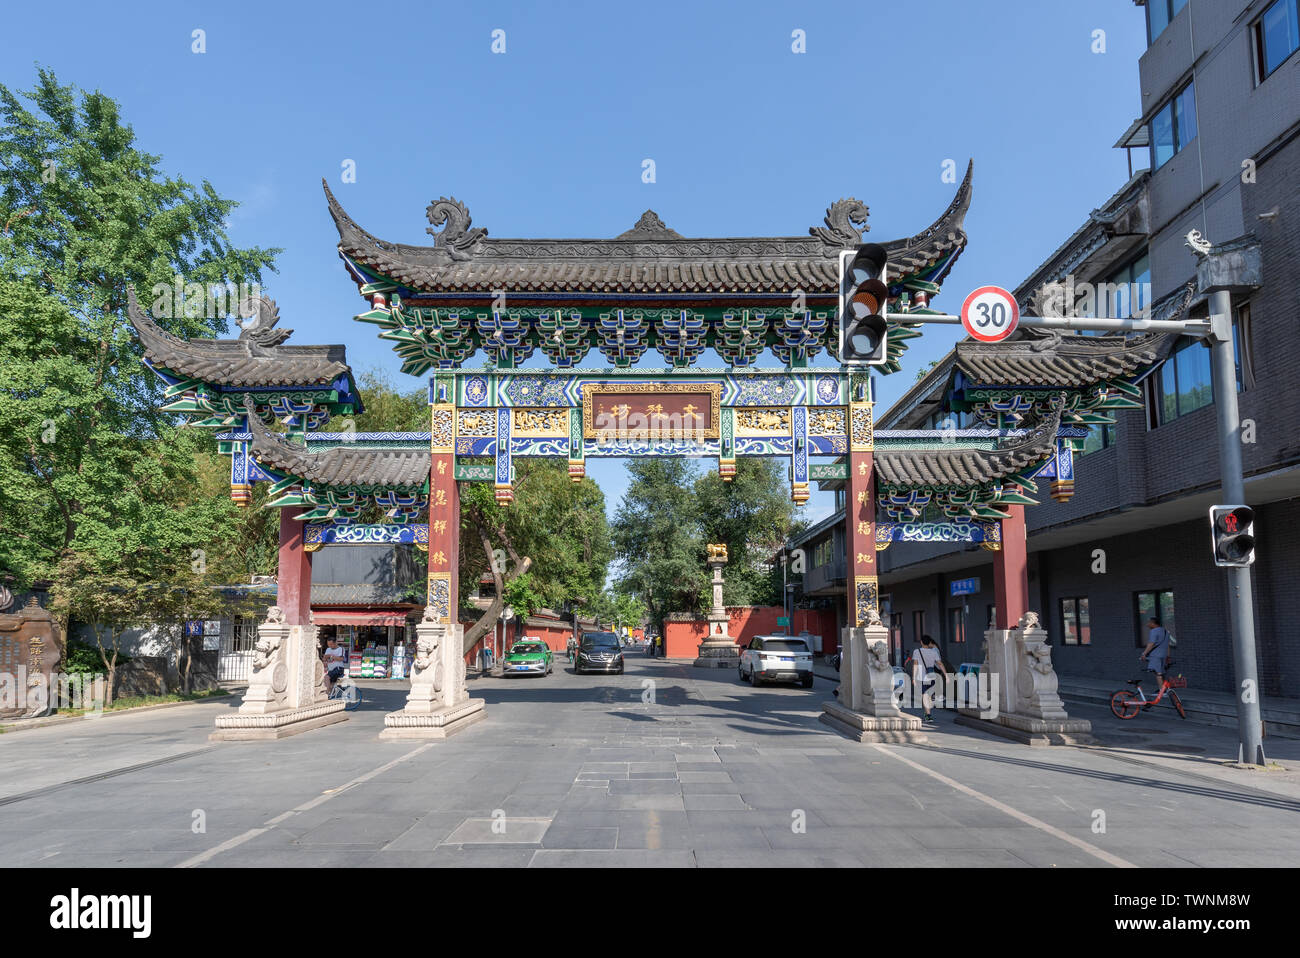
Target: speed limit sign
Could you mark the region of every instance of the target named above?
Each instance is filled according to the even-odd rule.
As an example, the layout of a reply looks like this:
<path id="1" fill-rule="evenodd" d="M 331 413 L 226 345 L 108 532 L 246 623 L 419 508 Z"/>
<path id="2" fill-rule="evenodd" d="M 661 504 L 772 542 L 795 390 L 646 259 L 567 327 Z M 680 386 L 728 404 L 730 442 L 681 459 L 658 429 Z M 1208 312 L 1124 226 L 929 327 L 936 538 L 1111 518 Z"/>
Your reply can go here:
<path id="1" fill-rule="evenodd" d="M 1018 304 L 1011 293 L 999 286 L 982 286 L 970 293 L 963 303 L 960 315 L 963 327 L 974 339 L 985 342 L 995 342 L 1005 339 L 1016 329 L 1019 318 Z"/>

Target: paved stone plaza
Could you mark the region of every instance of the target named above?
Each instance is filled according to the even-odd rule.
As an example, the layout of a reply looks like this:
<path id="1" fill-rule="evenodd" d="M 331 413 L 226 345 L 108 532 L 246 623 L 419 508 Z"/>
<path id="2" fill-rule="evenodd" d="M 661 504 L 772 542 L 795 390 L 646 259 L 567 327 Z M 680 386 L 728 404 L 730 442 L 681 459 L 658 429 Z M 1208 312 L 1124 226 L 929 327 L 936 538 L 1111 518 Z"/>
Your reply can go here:
<path id="1" fill-rule="evenodd" d="M 214 718 L 237 707 L 239 698 L 0 735 L 0 865 L 89 866 L 548 866 L 1235 866 L 1292 865 L 1300 856 L 1300 775 L 1290 771 L 1248 772 L 1224 767 L 1236 750 L 1234 732 L 1184 723 L 1164 708 L 1122 724 L 1101 709 L 1073 706 L 1072 713 L 1093 720 L 1102 748 L 1028 748 L 962 728 L 940 710 L 928 745 L 865 745 L 842 739 L 816 720 L 835 683 L 820 677 L 814 689 L 745 686 L 730 672 L 631 656 L 624 676 L 574 676 L 561 654 L 550 678 L 470 678 L 471 695 L 487 700 L 488 718 L 446 741 L 427 744 L 378 741 L 384 714 L 404 704 L 404 683 L 372 684 L 362 708 L 342 724 L 271 743 L 210 743 Z M 1300 766 L 1300 741 L 1269 738 L 1270 758 Z"/>

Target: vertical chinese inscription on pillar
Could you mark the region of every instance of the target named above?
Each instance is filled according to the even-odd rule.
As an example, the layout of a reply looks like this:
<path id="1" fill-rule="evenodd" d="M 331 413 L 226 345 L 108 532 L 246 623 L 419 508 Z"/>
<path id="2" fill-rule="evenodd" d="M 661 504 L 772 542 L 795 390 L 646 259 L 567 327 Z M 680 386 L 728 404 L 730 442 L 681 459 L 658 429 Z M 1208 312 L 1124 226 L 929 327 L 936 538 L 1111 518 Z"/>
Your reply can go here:
<path id="1" fill-rule="evenodd" d="M 431 408 L 431 458 L 428 514 L 428 582 L 427 605 L 429 611 L 437 621 L 450 625 L 456 598 L 453 594 L 453 567 L 458 557 L 458 538 L 457 491 L 455 482 L 454 441 L 453 437 L 455 408 L 452 404 L 434 404 Z"/>
<path id="2" fill-rule="evenodd" d="M 876 508 L 873 458 L 874 442 L 871 402 L 850 403 L 849 499 L 846 510 L 846 528 L 847 562 L 852 571 L 853 588 L 850 594 L 850 619 L 859 626 L 865 625 L 870 611 L 878 608 L 879 602 L 875 529 Z"/>

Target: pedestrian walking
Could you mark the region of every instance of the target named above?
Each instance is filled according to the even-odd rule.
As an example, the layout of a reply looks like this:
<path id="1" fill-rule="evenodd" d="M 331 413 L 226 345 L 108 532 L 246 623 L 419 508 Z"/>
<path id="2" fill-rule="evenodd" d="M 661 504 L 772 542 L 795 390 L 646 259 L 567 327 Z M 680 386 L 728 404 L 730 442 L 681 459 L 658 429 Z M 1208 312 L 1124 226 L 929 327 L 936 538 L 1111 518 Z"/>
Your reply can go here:
<path id="1" fill-rule="evenodd" d="M 934 706 L 933 686 L 938 674 L 947 675 L 942 662 L 939 649 L 931 636 L 923 634 L 920 645 L 914 650 L 912 657 L 912 666 L 914 689 L 920 688 L 924 720 L 928 722 L 932 721 L 932 710 Z"/>

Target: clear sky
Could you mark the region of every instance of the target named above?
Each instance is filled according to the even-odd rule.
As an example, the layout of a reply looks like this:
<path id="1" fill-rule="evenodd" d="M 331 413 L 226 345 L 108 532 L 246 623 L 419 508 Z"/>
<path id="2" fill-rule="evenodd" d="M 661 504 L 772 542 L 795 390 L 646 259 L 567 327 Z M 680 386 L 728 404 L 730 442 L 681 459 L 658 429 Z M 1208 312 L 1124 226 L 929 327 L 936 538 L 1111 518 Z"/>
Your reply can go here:
<path id="1" fill-rule="evenodd" d="M 163 168 L 243 203 L 230 220 L 236 244 L 280 247 L 279 271 L 265 282 L 297 344 L 343 342 L 354 368 L 380 367 L 414 387 L 374 327 L 351 321 L 364 305 L 335 252 L 337 237 L 319 185 L 323 176 L 361 226 L 395 243 L 429 244 L 423 210 L 433 198 L 455 196 L 493 237 L 611 237 L 631 227 L 647 207 L 684 236 L 804 235 L 841 196 L 855 196 L 870 207 L 870 240 L 885 241 L 920 231 L 942 212 L 956 188 L 942 179 L 945 161 L 976 163 L 968 246 L 933 306 L 955 312 L 969 289 L 988 283 L 1014 288 L 1128 178 L 1125 152 L 1110 148 L 1139 112 L 1138 58 L 1146 47 L 1143 11 L 1130 0 L 859 0 L 855 2 L 413 3 L 77 2 L 7 4 L 0 36 L 0 84 L 30 89 L 38 62 L 68 82 L 115 97 L 145 150 L 161 155 Z M 934 327 L 911 345 L 902 371 L 877 383 L 883 410 L 958 338 L 954 327 Z M 591 467 L 614 508 L 626 484 L 621 462 Z M 812 521 L 829 512 L 829 496 L 817 494 L 805 512 Z M 655 161 L 656 182 L 641 181 L 646 158 Z M 347 160 L 355 161 L 356 183 L 340 182 Z M 505 53 L 492 53 L 494 30 L 505 33 Z M 803 31 L 806 53 L 793 52 L 795 30 Z M 199 29 L 207 52 L 193 52 Z"/>

